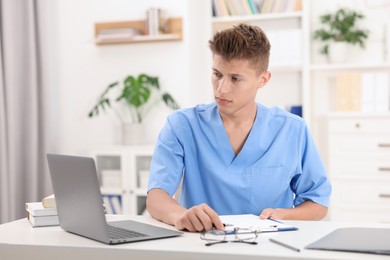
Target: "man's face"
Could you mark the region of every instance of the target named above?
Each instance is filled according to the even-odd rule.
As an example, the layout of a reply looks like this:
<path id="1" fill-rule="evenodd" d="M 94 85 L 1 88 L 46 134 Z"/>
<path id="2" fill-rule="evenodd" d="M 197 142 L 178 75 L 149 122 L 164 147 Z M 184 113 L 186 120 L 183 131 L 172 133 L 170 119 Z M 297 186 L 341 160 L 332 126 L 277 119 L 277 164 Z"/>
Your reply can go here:
<path id="1" fill-rule="evenodd" d="M 232 114 L 232 115 L 239 111 L 243 111 L 247 108 L 252 108 L 255 101 L 257 90 L 266 84 L 270 77 L 269 71 L 261 73 L 247 60 L 235 60 L 227 61 L 218 55 L 214 55 L 213 60 L 213 66 L 212 81 L 215 99 L 221 113 Z"/>

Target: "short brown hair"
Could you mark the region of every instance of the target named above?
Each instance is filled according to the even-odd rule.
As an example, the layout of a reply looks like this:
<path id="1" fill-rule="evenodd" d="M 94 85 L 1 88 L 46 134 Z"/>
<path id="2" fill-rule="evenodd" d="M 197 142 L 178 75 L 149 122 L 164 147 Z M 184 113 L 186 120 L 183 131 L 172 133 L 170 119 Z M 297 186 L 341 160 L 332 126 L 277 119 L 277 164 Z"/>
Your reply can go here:
<path id="1" fill-rule="evenodd" d="M 234 59 L 241 59 L 250 60 L 254 66 L 259 68 L 261 72 L 268 70 L 270 51 L 271 46 L 268 39 L 263 30 L 256 26 L 241 23 L 241 24 L 225 30 L 216 33 L 209 42 L 209 46 L 213 54 L 221 55 L 225 60 L 230 61 Z"/>

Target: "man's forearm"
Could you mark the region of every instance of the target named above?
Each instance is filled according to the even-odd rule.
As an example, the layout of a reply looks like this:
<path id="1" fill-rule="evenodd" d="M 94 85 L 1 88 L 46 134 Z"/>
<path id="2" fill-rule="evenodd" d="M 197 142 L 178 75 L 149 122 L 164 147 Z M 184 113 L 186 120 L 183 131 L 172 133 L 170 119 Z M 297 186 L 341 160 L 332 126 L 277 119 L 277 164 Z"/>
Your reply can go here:
<path id="1" fill-rule="evenodd" d="M 175 225 L 175 217 L 182 212 L 184 212 L 186 209 L 183 207 L 175 200 L 165 191 L 161 189 L 153 189 L 148 192 L 146 203 L 147 209 L 151 216 L 163 222 L 171 225 Z"/>
<path id="2" fill-rule="evenodd" d="M 296 207 L 287 209 L 285 208 L 267 208 L 260 214 L 260 218 L 264 219 L 269 218 L 277 219 L 282 220 L 320 220 L 324 218 L 327 214 L 328 208 L 319 204 L 310 201 L 306 201 Z"/>
<path id="3" fill-rule="evenodd" d="M 294 208 L 289 209 L 285 209 L 284 219 L 297 220 L 320 220 L 324 218 L 327 214 L 328 209 L 325 207 L 319 204 L 315 203 L 311 201 L 306 201 Z"/>

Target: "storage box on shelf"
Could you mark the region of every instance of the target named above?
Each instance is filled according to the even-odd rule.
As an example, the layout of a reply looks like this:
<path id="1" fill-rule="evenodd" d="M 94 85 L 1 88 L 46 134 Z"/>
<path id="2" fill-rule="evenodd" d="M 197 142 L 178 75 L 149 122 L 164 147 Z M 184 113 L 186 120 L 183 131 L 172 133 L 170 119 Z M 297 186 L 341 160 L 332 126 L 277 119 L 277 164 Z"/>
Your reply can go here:
<path id="1" fill-rule="evenodd" d="M 101 187 L 102 196 L 106 207 L 107 213 L 138 215 L 144 213 L 146 206 L 146 191 L 148 179 L 148 174 L 151 158 L 154 148 L 153 146 L 114 146 L 92 150 L 91 154 L 95 159 L 97 167 L 98 176 Z"/>
<path id="2" fill-rule="evenodd" d="M 95 37 L 97 45 L 120 44 L 125 44 L 147 42 L 179 41 L 182 40 L 182 18 L 168 18 L 164 27 L 166 28 L 164 32 L 160 34 L 156 34 L 152 35 L 147 34 L 147 27 L 146 20 L 123 21 L 113 22 L 100 22 L 95 24 Z"/>
<path id="3" fill-rule="evenodd" d="M 390 222 L 390 115 L 368 115 L 364 116 L 357 114 L 349 114 L 340 115 L 331 115 L 326 118 L 327 126 L 328 150 L 327 154 L 328 168 L 333 186 L 333 191 L 329 215 L 332 221 L 358 221 L 381 222 Z"/>

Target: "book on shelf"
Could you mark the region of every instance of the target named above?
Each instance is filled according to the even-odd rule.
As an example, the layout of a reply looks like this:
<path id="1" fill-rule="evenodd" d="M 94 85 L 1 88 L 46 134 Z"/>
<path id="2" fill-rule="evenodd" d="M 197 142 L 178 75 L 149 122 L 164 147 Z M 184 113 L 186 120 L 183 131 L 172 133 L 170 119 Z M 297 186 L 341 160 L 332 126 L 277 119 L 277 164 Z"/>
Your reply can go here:
<path id="1" fill-rule="evenodd" d="M 374 89 L 375 89 L 373 85 L 374 83 L 374 73 L 363 73 L 361 76 L 361 94 L 362 98 L 361 107 L 361 111 L 370 113 L 375 111 L 375 94 Z"/>
<path id="2" fill-rule="evenodd" d="M 374 74 L 374 87 L 375 110 L 377 112 L 386 112 L 390 111 L 390 94 L 389 77 L 389 73 L 383 72 L 379 72 Z"/>
<path id="3" fill-rule="evenodd" d="M 58 215 L 40 216 L 35 216 L 29 213 L 28 212 L 28 217 L 27 215 L 28 220 L 33 227 L 55 226 L 57 225 L 59 225 L 59 219 Z"/>
<path id="4" fill-rule="evenodd" d="M 361 110 L 363 112 L 386 112 L 390 111 L 390 86 L 389 73 L 385 72 L 364 72 L 361 76 L 362 107 Z"/>
<path id="5" fill-rule="evenodd" d="M 229 12 L 226 1 L 224 0 L 213 0 L 213 6 L 215 13 L 217 17 L 225 16 L 229 16 Z"/>
<path id="6" fill-rule="evenodd" d="M 361 111 L 361 92 L 360 73 L 341 73 L 336 76 L 336 111 L 340 112 L 343 111 Z"/>
<path id="7" fill-rule="evenodd" d="M 106 214 L 122 214 L 121 197 L 120 195 L 116 195 L 104 194 L 102 195 L 103 199 L 103 203 L 105 208 Z"/>
<path id="8" fill-rule="evenodd" d="M 390 64 L 390 18 L 389 18 L 386 24 L 386 29 L 385 34 L 386 34 L 385 38 L 386 46 L 385 44 L 386 51 L 387 59 L 386 59 L 389 64 Z"/>
<path id="9" fill-rule="evenodd" d="M 48 216 L 57 215 L 57 209 L 55 208 L 45 208 L 42 204 L 41 202 L 28 202 L 24 204 L 27 212 L 34 216 Z"/>
<path id="10" fill-rule="evenodd" d="M 259 14 L 260 12 L 259 7 L 261 7 L 262 3 L 265 0 L 248 0 L 248 3 L 251 9 L 253 15 L 254 14 Z"/>
<path id="11" fill-rule="evenodd" d="M 44 198 L 43 197 L 42 204 L 44 208 L 56 208 L 56 203 L 54 194 L 52 194 L 48 196 Z"/>
<path id="12" fill-rule="evenodd" d="M 146 34 L 149 35 L 157 35 L 161 33 L 162 33 L 163 23 L 164 19 L 163 18 L 163 10 L 159 8 L 152 7 L 147 10 L 146 15 Z"/>

